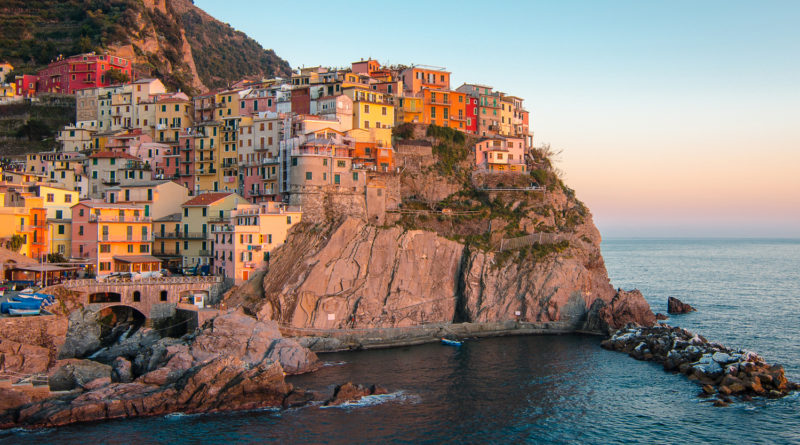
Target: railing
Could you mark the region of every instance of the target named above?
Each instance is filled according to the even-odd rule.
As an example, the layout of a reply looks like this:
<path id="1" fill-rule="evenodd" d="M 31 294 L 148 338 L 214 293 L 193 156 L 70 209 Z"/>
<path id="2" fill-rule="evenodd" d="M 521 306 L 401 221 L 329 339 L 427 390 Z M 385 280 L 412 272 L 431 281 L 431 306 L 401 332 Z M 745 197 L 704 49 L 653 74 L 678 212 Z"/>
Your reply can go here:
<path id="1" fill-rule="evenodd" d="M 198 256 L 203 257 L 211 257 L 212 255 L 210 250 L 200 250 L 198 254 Z"/>
<path id="2" fill-rule="evenodd" d="M 90 214 L 89 219 L 90 222 L 121 222 L 144 223 L 150 223 L 152 219 L 150 217 L 134 216 L 109 216 Z"/>
<path id="3" fill-rule="evenodd" d="M 217 276 L 197 276 L 193 277 L 166 277 L 156 278 L 152 277 L 137 279 L 132 279 L 131 281 L 109 280 L 107 278 L 85 279 L 68 280 L 61 285 L 66 288 L 73 288 L 90 286 L 94 286 L 100 284 L 117 285 L 122 284 L 147 285 L 191 284 L 202 283 L 218 283 L 222 282 L 222 278 Z"/>
<path id="4" fill-rule="evenodd" d="M 174 231 L 172 232 L 155 232 L 155 238 L 162 239 L 208 239 L 208 233 L 204 232 L 194 232 Z"/>
<path id="5" fill-rule="evenodd" d="M 105 234 L 103 234 L 100 241 L 109 242 L 153 242 L 153 236 L 147 236 L 135 237 L 131 235 L 121 236 L 112 236 Z"/>

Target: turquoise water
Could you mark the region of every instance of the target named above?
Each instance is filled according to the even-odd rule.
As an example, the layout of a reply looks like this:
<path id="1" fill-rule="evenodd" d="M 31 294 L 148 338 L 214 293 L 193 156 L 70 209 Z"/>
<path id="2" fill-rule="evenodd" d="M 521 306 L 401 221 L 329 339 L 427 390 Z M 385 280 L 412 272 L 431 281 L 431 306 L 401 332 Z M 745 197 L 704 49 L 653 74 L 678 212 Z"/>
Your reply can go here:
<path id="1" fill-rule="evenodd" d="M 352 406 L 322 409 L 313 407 L 290 410 L 138 419 L 81 425 L 30 433 L 12 432 L 0 433 L 0 442 L 20 443 L 488 443 L 800 443 L 800 398 L 796 395 L 779 400 L 759 400 L 718 409 L 696 397 L 700 388 L 681 376 L 666 373 L 656 364 L 640 362 L 599 347 L 599 338 L 569 335 L 501 338 L 468 342 L 460 349 L 435 344 L 396 349 L 322 355 L 330 365 L 311 375 L 290 378 L 296 386 L 329 391 L 333 384 L 349 381 L 382 384 L 393 393 Z M 665 312 L 667 296 L 675 296 L 697 307 L 698 312 L 674 317 L 670 322 L 695 330 L 712 340 L 756 350 L 772 362 L 784 363 L 791 378 L 800 381 L 800 241 L 726 240 L 608 240 L 602 247 L 613 285 L 641 289 L 655 310 Z"/>

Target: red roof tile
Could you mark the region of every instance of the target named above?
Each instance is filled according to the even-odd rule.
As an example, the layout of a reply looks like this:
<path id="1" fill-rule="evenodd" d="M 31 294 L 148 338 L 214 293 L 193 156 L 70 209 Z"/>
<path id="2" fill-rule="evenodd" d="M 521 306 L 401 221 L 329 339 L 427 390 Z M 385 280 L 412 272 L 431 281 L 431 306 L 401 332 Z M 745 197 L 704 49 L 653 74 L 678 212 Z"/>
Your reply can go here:
<path id="1" fill-rule="evenodd" d="M 231 192 L 217 192 L 215 193 L 203 193 L 197 196 L 196 196 L 182 204 L 184 206 L 205 206 L 220 200 L 235 193 Z"/>
<path id="2" fill-rule="evenodd" d="M 102 151 L 104 152 L 98 152 L 93 154 L 88 157 L 93 158 L 110 158 L 138 160 L 142 160 L 137 157 L 124 152 Z"/>

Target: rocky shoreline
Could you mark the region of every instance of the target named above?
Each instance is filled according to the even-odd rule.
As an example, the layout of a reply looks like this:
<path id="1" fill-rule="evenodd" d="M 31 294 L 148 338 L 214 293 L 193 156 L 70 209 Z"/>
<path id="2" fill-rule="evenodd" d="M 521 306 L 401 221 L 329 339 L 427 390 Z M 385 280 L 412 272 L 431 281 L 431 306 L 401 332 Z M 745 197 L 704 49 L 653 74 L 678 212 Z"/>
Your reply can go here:
<path id="1" fill-rule="evenodd" d="M 780 398 L 800 389 L 800 384 L 788 381 L 782 366 L 767 364 L 762 357 L 751 351 L 730 349 L 718 343 L 710 342 L 703 337 L 681 328 L 665 325 L 645 327 L 631 325 L 617 331 L 600 345 L 607 349 L 626 353 L 637 360 L 650 361 L 662 364 L 665 371 L 682 373 L 702 386 L 701 396 L 705 397 L 716 396 L 715 406 L 726 406 L 733 401 L 732 395 L 746 401 L 756 397 Z"/>

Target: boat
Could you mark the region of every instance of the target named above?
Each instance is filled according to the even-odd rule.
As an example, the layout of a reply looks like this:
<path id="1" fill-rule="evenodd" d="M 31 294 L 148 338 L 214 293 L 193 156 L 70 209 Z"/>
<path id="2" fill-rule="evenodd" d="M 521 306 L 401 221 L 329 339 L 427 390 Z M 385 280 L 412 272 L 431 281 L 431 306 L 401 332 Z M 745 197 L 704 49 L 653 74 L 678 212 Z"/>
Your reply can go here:
<path id="1" fill-rule="evenodd" d="M 459 347 L 463 344 L 461 341 L 452 340 L 445 338 L 441 338 L 441 343 L 445 345 Z"/>
<path id="2" fill-rule="evenodd" d="M 11 310 L 34 310 L 39 311 L 43 302 L 39 301 L 19 302 L 8 301 L 0 303 L 0 313 L 4 313 L 11 314 Z"/>
<path id="3" fill-rule="evenodd" d="M 41 311 L 41 309 L 19 309 L 9 308 L 8 310 L 10 315 L 23 316 L 27 316 L 40 315 Z"/>

